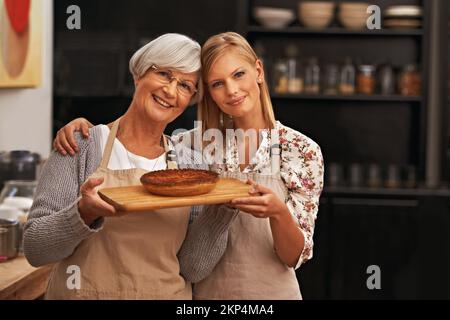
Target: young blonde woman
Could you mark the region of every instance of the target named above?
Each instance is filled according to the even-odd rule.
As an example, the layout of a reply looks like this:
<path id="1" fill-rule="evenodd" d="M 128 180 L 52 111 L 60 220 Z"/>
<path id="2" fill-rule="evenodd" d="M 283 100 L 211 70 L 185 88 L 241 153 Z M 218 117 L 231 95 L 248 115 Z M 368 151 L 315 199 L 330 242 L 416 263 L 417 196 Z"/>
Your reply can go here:
<path id="1" fill-rule="evenodd" d="M 244 37 L 232 32 L 211 36 L 202 47 L 202 75 L 205 89 L 204 95 L 198 106 L 198 114 L 202 124 L 202 133 L 214 128 L 224 134 L 223 161 L 217 161 L 217 148 L 204 148 L 204 158 L 211 163 L 211 169 L 220 173 L 224 177 L 232 177 L 247 181 L 253 185 L 253 191 L 250 197 L 233 200 L 230 204 L 238 213 L 228 229 L 217 230 L 228 234 L 228 243 L 218 262 L 210 265 L 209 275 L 204 279 L 204 272 L 199 272 L 203 266 L 192 260 L 196 253 L 205 249 L 200 245 L 206 232 L 211 232 L 211 228 L 204 228 L 205 221 L 211 224 L 211 209 L 203 213 L 193 222 L 184 244 L 185 248 L 180 259 L 180 265 L 186 265 L 185 275 L 195 283 L 193 295 L 197 299 L 301 299 L 301 294 L 295 271 L 303 263 L 312 257 L 314 227 L 319 205 L 319 199 L 323 186 L 323 160 L 320 148 L 313 140 L 275 120 L 262 63 Z M 82 130 L 88 126 L 88 122 L 82 118 L 70 123 L 65 129 L 60 131 L 54 145 L 60 151 L 69 141 L 74 130 Z M 246 132 L 257 132 L 256 140 L 244 134 L 226 134 L 229 128 Z M 172 137 L 175 143 L 185 142 L 192 131 Z M 220 220 L 222 215 L 216 214 L 214 218 Z M 252 141 L 256 141 L 257 147 L 252 147 Z"/>

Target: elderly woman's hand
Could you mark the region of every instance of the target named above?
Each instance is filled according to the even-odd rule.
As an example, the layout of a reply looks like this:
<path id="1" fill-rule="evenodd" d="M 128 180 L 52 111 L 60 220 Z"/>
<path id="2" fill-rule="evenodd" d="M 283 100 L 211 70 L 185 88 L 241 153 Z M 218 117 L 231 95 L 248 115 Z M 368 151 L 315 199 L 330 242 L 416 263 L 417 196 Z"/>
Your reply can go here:
<path id="1" fill-rule="evenodd" d="M 284 202 L 279 199 L 275 193 L 271 190 L 254 182 L 254 181 L 250 179 L 246 182 L 251 185 L 252 185 L 252 189 L 250 191 L 251 197 L 238 198 L 231 201 L 231 206 L 245 212 L 253 215 L 258 218 L 273 218 L 277 219 L 281 215 L 290 214 L 289 210 Z"/>
<path id="2" fill-rule="evenodd" d="M 78 146 L 74 137 L 74 131 L 80 131 L 85 139 L 89 137 L 89 129 L 94 125 L 84 118 L 78 118 L 71 121 L 58 131 L 56 136 L 53 142 L 53 146 L 56 151 L 63 155 L 67 155 L 68 152 L 72 156 L 78 151 Z"/>
<path id="3" fill-rule="evenodd" d="M 78 204 L 78 208 L 81 217 L 84 221 L 86 225 L 90 225 L 97 219 L 101 217 L 112 216 L 117 216 L 118 214 L 115 208 L 100 198 L 98 192 L 97 187 L 103 183 L 104 179 L 102 178 L 91 178 L 81 185 L 80 192 L 82 197 Z"/>

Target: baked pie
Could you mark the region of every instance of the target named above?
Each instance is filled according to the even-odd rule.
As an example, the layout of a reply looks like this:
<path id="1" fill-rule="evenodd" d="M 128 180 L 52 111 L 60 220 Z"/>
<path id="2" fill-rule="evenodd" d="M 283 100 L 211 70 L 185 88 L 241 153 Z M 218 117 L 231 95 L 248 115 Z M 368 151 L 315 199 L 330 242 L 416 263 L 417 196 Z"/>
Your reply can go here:
<path id="1" fill-rule="evenodd" d="M 192 169 L 168 169 L 149 172 L 143 175 L 140 179 L 142 184 L 150 193 L 158 195 L 175 197 L 182 196 L 191 196 L 204 194 L 213 190 L 216 184 L 219 179 L 218 174 L 212 171 Z"/>

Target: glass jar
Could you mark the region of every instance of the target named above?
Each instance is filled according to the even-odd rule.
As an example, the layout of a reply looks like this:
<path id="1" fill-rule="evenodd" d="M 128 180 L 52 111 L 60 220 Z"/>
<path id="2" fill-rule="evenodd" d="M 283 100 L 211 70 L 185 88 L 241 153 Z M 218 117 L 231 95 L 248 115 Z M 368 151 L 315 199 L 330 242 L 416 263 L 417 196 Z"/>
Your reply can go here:
<path id="1" fill-rule="evenodd" d="M 297 45 L 291 44 L 286 47 L 286 56 L 288 57 L 287 61 L 288 69 L 288 92 L 290 93 L 297 94 L 303 92 L 303 76 L 302 72 L 301 65 L 298 58 L 298 53 L 299 51 Z"/>
<path id="2" fill-rule="evenodd" d="M 289 80 L 288 65 L 286 60 L 282 59 L 277 61 L 274 66 L 273 73 L 273 84 L 274 92 L 278 94 L 284 94 L 288 93 L 288 84 Z"/>
<path id="3" fill-rule="evenodd" d="M 14 219 L 18 219 L 19 225 L 18 231 L 19 233 L 19 251 L 23 252 L 22 234 L 23 236 L 23 228 L 27 220 L 29 211 L 32 205 L 37 185 L 37 181 L 29 181 L 11 180 L 6 182 L 0 194 L 0 210 L 4 215 L 7 210 L 14 215 Z"/>
<path id="4" fill-rule="evenodd" d="M 301 64 L 294 58 L 290 58 L 287 63 L 288 63 L 288 92 L 291 93 L 302 93 L 304 88 L 303 76 L 302 73 Z"/>
<path id="5" fill-rule="evenodd" d="M 407 96 L 421 96 L 421 76 L 416 65 L 411 64 L 406 66 L 405 66 L 399 76 L 399 88 L 400 94 Z"/>
<path id="6" fill-rule="evenodd" d="M 323 89 L 323 93 L 327 95 L 334 95 L 338 94 L 339 78 L 339 67 L 334 64 L 330 64 L 325 67 L 324 84 Z"/>
<path id="7" fill-rule="evenodd" d="M 370 95 L 374 93 L 375 91 L 376 84 L 375 73 L 375 66 L 373 65 L 361 65 L 358 67 L 357 84 L 357 89 L 358 93 Z"/>
<path id="8" fill-rule="evenodd" d="M 320 68 L 318 63 L 318 59 L 315 57 L 311 57 L 308 61 L 305 67 L 304 88 L 304 92 L 310 94 L 318 94 L 320 91 Z"/>
<path id="9" fill-rule="evenodd" d="M 346 58 L 345 62 L 341 69 L 340 79 L 339 92 L 343 95 L 351 95 L 355 93 L 356 73 L 356 72 L 355 68 L 350 58 Z"/>
<path id="10" fill-rule="evenodd" d="M 6 182 L 0 194 L 0 204 L 4 204 L 16 207 L 24 211 L 24 213 L 28 213 L 28 211 L 31 207 L 36 189 L 37 185 L 37 181 L 17 180 L 11 180 Z"/>

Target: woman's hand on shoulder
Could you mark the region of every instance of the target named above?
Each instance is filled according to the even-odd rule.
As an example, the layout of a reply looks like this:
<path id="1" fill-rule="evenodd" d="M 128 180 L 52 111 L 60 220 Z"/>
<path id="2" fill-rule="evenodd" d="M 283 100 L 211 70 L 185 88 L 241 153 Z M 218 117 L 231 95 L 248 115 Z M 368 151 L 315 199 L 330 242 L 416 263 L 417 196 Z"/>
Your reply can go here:
<path id="1" fill-rule="evenodd" d="M 75 139 L 74 134 L 77 131 L 81 132 L 83 137 L 87 139 L 89 136 L 89 128 L 93 127 L 94 125 L 84 118 L 78 118 L 73 120 L 67 124 L 58 131 L 56 136 L 53 142 L 53 148 L 62 155 L 67 155 L 68 152 L 72 156 L 79 151 L 78 146 Z"/>
<path id="2" fill-rule="evenodd" d="M 86 182 L 82 184 L 80 188 L 80 192 L 82 197 L 78 204 L 78 209 L 81 217 L 84 221 L 87 226 L 91 225 L 97 218 L 109 216 L 118 216 L 119 214 L 114 207 L 109 204 L 100 198 L 97 188 L 103 183 L 104 179 L 102 178 L 89 178 Z"/>
<path id="3" fill-rule="evenodd" d="M 252 196 L 248 197 L 238 198 L 231 201 L 230 205 L 235 208 L 250 214 L 258 218 L 273 218 L 277 219 L 281 215 L 285 214 L 289 214 L 289 210 L 284 202 L 280 200 L 276 194 L 270 189 L 266 187 L 256 183 L 250 179 L 246 183 L 252 185 L 252 188 L 249 193 Z"/>

